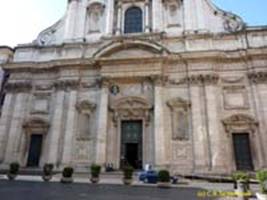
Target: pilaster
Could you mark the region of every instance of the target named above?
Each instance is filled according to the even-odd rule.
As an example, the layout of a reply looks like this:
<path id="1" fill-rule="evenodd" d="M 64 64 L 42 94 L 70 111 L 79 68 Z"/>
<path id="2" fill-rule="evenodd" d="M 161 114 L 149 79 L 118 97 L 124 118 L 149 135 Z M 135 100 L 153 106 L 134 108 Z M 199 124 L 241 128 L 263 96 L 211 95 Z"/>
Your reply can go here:
<path id="1" fill-rule="evenodd" d="M 162 30 L 162 19 L 163 15 L 162 8 L 162 3 L 161 1 L 163 0 L 153 0 L 152 3 L 152 20 L 153 18 L 152 28 L 153 32 L 161 32 Z"/>
<path id="2" fill-rule="evenodd" d="M 260 72 L 253 72 L 248 74 L 248 79 L 250 80 L 250 84 L 252 96 L 252 101 L 251 101 L 254 106 L 254 110 L 255 114 L 257 117 L 260 125 L 258 129 L 257 140 L 257 146 L 259 157 L 259 167 L 266 167 L 267 165 L 267 156 L 266 158 L 267 146 L 263 144 L 267 143 L 266 129 L 267 123 L 266 125 L 267 115 L 267 105 L 266 101 L 267 95 L 267 73 L 259 71 Z"/>
<path id="3" fill-rule="evenodd" d="M 154 141 L 155 161 L 155 166 L 158 167 L 162 167 L 166 165 L 167 163 L 165 152 L 167 147 L 165 145 L 164 124 L 164 109 L 163 104 L 164 106 L 163 99 L 164 95 L 163 94 L 163 81 L 162 77 L 155 77 L 154 79 L 153 77 L 154 85 Z"/>
<path id="4" fill-rule="evenodd" d="M 6 148 L 5 157 L 4 161 L 6 165 L 12 162 L 20 162 L 19 157 L 19 149 L 21 137 L 22 131 L 23 133 L 22 127 L 25 111 L 26 104 L 25 106 L 26 100 L 28 94 L 24 92 L 20 92 L 16 94 L 13 113 L 12 115 L 10 127 L 8 135 L 8 138 Z"/>
<path id="5" fill-rule="evenodd" d="M 48 137 L 49 137 L 49 147 L 47 155 L 47 162 L 50 163 L 57 164 L 58 155 L 59 151 L 59 144 L 60 136 L 62 129 L 62 124 L 64 100 L 65 91 L 61 87 L 57 87 L 57 89 L 55 92 L 54 110 L 52 120 L 51 126 Z"/>
<path id="6" fill-rule="evenodd" d="M 122 6 L 120 1 L 117 6 L 117 17 L 116 32 L 115 30 L 116 35 L 120 35 L 122 31 L 122 26 L 121 28 L 122 24 Z"/>
<path id="7" fill-rule="evenodd" d="M 73 146 L 74 136 L 76 132 L 75 129 L 75 124 L 76 120 L 75 119 L 76 109 L 77 91 L 73 90 L 71 90 L 68 95 L 69 95 L 69 100 L 67 110 L 68 108 L 66 119 L 65 131 L 64 138 L 63 147 L 62 164 L 65 165 L 70 165 L 72 160 L 72 153 L 74 150 Z"/>
<path id="8" fill-rule="evenodd" d="M 146 0 L 145 5 L 145 14 L 144 12 L 145 16 L 145 31 L 146 33 L 150 32 L 150 28 L 149 15 L 150 17 L 149 8 L 149 2 L 150 1 Z"/>
<path id="9" fill-rule="evenodd" d="M 226 154 L 223 143 L 225 143 L 225 139 L 226 135 L 222 134 L 220 125 L 221 121 L 220 122 L 219 115 L 220 111 L 218 108 L 219 100 L 217 97 L 219 96 L 216 79 L 214 79 L 214 81 L 209 84 L 205 84 L 206 96 L 205 100 L 207 105 L 206 110 L 207 108 L 207 114 L 206 118 L 209 132 L 210 140 L 210 146 L 211 146 L 210 150 L 212 153 L 210 154 L 211 158 L 211 170 L 217 173 L 223 173 L 230 172 L 231 169 L 227 165 L 227 161 L 230 159 Z"/>
<path id="10" fill-rule="evenodd" d="M 3 104 L 2 114 L 0 118 L 0 163 L 3 162 L 5 154 L 6 147 L 8 138 L 8 134 L 9 132 L 11 119 L 14 106 L 13 103 L 14 103 L 13 100 L 15 98 L 14 94 L 10 93 L 7 93 L 5 97 L 4 106 Z"/>
<path id="11" fill-rule="evenodd" d="M 66 23 L 65 25 L 64 36 L 64 40 L 68 40 L 67 41 L 72 39 L 74 35 L 76 19 L 77 11 L 78 6 L 79 2 L 78 0 L 71 0 L 73 1 L 69 1 L 67 11 L 66 17 L 67 16 L 65 23 Z"/>
<path id="12" fill-rule="evenodd" d="M 217 127 L 211 127 L 212 124 L 208 121 L 211 120 L 215 123 L 216 119 L 211 119 L 213 115 L 212 110 L 208 107 L 212 106 L 209 102 L 213 102 L 215 97 L 208 96 L 207 92 L 210 90 L 213 84 L 217 83 L 219 77 L 215 74 L 199 74 L 197 75 L 191 75 L 188 79 L 190 85 L 190 89 L 192 106 L 192 117 L 193 123 L 192 121 L 194 133 L 194 139 L 193 143 L 195 152 L 195 169 L 200 172 L 204 172 L 212 169 L 212 156 L 213 156 L 211 148 L 211 132 L 209 132 Z M 214 106 L 212 109 L 216 109 Z"/>
<path id="13" fill-rule="evenodd" d="M 96 154 L 95 162 L 102 165 L 105 164 L 106 160 L 106 149 L 107 137 L 108 109 L 108 92 L 109 94 L 108 87 L 109 85 L 107 81 L 106 80 L 102 80 L 100 92 L 100 98 L 98 114 L 98 120 L 96 136 Z"/>
<path id="14" fill-rule="evenodd" d="M 107 6 L 106 11 L 107 11 L 106 22 L 107 20 L 106 27 L 106 32 L 108 35 L 112 35 L 113 33 L 113 29 L 114 13 L 114 0 L 110 0 L 107 2 Z"/>

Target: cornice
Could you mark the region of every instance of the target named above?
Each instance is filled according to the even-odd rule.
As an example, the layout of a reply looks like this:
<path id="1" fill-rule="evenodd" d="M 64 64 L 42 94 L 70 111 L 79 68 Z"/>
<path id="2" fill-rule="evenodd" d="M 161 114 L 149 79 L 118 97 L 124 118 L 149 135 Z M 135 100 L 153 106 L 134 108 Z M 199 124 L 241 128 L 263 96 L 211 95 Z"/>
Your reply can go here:
<path id="1" fill-rule="evenodd" d="M 55 68 L 64 67 L 72 67 L 77 66 L 81 67 L 82 66 L 86 67 L 95 65 L 96 64 L 95 60 L 91 59 L 84 59 L 78 58 L 80 59 L 65 59 L 55 60 L 44 62 L 15 62 L 9 63 L 3 66 L 4 69 L 11 70 L 17 70 L 19 71 L 24 70 L 22 71 L 27 70 L 27 72 L 39 72 L 39 70 L 50 70 Z"/>

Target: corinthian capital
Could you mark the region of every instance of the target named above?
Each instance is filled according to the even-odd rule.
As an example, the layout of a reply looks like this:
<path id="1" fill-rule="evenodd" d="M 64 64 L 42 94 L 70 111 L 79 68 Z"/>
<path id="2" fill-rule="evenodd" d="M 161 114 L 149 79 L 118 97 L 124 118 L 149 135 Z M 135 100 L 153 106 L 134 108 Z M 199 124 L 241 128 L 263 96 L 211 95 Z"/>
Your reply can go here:
<path id="1" fill-rule="evenodd" d="M 216 74 L 199 74 L 195 75 L 192 75 L 188 77 L 188 81 L 192 84 L 204 84 L 208 85 L 213 84 L 217 84 L 219 79 L 219 76 Z"/>
<path id="2" fill-rule="evenodd" d="M 252 72 L 248 73 L 248 77 L 251 82 L 256 84 L 265 83 L 267 82 L 267 72 L 260 71 L 258 72 Z"/>

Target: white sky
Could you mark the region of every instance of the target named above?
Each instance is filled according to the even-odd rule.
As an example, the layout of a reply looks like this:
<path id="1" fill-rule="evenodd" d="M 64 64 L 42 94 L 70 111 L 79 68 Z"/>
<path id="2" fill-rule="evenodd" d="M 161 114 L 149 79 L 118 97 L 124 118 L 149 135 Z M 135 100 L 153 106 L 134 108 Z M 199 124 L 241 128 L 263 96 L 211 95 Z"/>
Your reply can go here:
<path id="1" fill-rule="evenodd" d="M 0 0 L 0 46 L 5 45 L 13 47 L 18 44 L 27 43 L 31 42 L 37 37 L 38 33 L 47 28 L 53 24 L 59 19 L 63 16 L 66 9 L 67 1 L 69 0 Z M 213 0 L 220 8 L 231 11 L 243 17 L 244 20 L 250 25 L 262 25 L 267 24 L 267 0 Z"/>
<path id="2" fill-rule="evenodd" d="M 36 38 L 39 32 L 53 24 L 59 19 L 63 16 L 66 8 L 67 0 L 0 0 L 1 4 L 0 5 L 0 46 L 7 45 L 13 47 L 20 43 L 26 43 L 30 42 Z"/>

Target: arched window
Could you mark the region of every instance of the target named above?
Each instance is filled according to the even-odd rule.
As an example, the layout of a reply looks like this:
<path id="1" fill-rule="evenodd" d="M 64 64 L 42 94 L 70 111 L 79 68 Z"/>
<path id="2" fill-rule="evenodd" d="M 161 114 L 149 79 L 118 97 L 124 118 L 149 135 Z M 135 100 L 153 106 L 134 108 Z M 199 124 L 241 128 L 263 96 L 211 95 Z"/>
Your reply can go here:
<path id="1" fill-rule="evenodd" d="M 143 22 L 142 24 L 143 19 L 142 14 L 142 10 L 140 8 L 136 7 L 132 7 L 128 9 L 125 14 L 125 21 L 124 32 L 127 33 L 135 33 L 142 32 L 143 30 Z"/>

